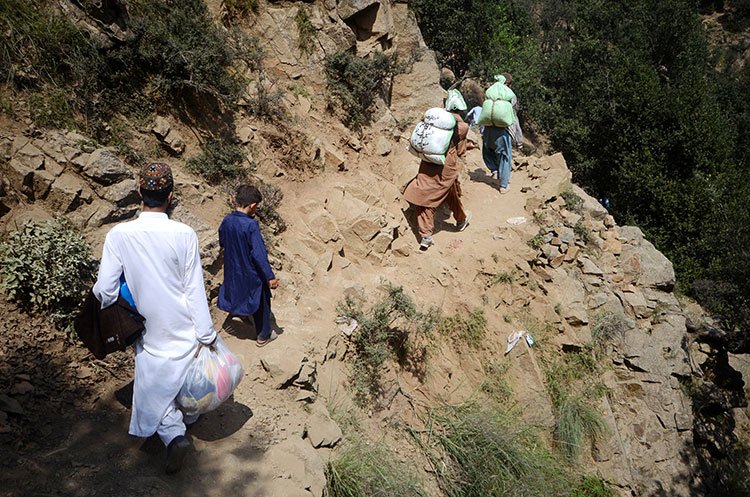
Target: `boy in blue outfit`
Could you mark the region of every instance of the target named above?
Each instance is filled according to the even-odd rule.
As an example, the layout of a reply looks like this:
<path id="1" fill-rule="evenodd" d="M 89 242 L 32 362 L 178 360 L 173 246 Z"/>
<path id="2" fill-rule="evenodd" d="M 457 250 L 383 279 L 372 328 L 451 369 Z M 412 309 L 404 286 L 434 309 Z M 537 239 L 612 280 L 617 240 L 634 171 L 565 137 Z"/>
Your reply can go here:
<path id="1" fill-rule="evenodd" d="M 257 345 L 261 347 L 278 337 L 272 329 L 271 290 L 278 288 L 279 282 L 276 278 L 269 263 L 266 249 L 258 223 L 253 217 L 262 199 L 260 192 L 256 187 L 248 185 L 240 185 L 235 196 L 236 210 L 224 218 L 219 229 L 220 246 L 224 249 L 224 281 L 220 288 L 217 307 L 226 312 L 247 319 L 252 316 L 257 334 Z"/>

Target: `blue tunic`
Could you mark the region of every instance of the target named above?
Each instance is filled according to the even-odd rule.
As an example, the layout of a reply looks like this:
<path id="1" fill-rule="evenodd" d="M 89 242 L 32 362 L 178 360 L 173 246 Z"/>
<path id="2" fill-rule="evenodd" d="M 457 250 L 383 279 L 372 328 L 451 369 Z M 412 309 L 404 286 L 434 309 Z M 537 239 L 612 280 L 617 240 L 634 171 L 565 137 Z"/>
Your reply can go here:
<path id="1" fill-rule="evenodd" d="M 235 211 L 225 217 L 219 228 L 219 242 L 224 251 L 224 280 L 219 292 L 218 305 L 220 309 L 235 315 L 244 316 L 253 315 L 259 309 L 263 287 L 268 285 L 268 281 L 275 278 L 274 274 L 268 260 L 266 248 L 260 232 L 258 221 L 241 212 Z"/>

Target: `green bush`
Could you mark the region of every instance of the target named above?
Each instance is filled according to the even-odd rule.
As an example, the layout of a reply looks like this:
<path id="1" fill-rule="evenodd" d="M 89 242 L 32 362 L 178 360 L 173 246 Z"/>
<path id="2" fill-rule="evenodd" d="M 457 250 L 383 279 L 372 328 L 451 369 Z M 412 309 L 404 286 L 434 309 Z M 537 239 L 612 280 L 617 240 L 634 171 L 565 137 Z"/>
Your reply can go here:
<path id="1" fill-rule="evenodd" d="M 39 88 L 47 83 L 60 88 L 68 86 L 87 93 L 91 88 L 92 82 L 103 61 L 91 39 L 86 33 L 52 10 L 42 2 L 28 2 L 24 0 L 4 0 L 0 5 L 0 25 L 4 33 L 0 41 L 0 80 L 24 87 Z"/>
<path id="2" fill-rule="evenodd" d="M 516 276 L 515 271 L 508 272 L 504 271 L 493 276 L 490 282 L 490 286 L 494 286 L 500 283 L 508 284 L 512 284 L 515 280 Z"/>
<path id="3" fill-rule="evenodd" d="M 616 497 L 615 491 L 603 480 L 600 478 L 587 476 L 583 478 L 574 488 L 569 497 Z"/>
<path id="4" fill-rule="evenodd" d="M 260 71 L 255 86 L 255 93 L 245 97 L 248 103 L 248 109 L 251 113 L 268 121 L 277 123 L 285 118 L 286 112 L 284 102 L 284 91 L 279 87 L 277 82 L 269 79 L 263 71 Z"/>
<path id="5" fill-rule="evenodd" d="M 575 234 L 584 244 L 588 245 L 592 240 L 593 235 L 590 229 L 584 223 L 583 219 L 581 219 L 574 225 L 573 229 Z"/>
<path id="6" fill-rule="evenodd" d="M 242 164 L 245 159 L 245 155 L 241 148 L 232 144 L 217 140 L 210 140 L 203 144 L 201 152 L 187 160 L 185 165 L 188 170 L 201 176 L 211 183 L 217 183 L 234 179 L 242 173 Z"/>
<path id="7" fill-rule="evenodd" d="M 513 395 L 512 389 L 505 377 L 510 365 L 510 362 L 500 363 L 493 359 L 484 366 L 485 377 L 480 385 L 480 390 L 488 395 L 490 398 L 499 403 L 507 402 Z"/>
<path id="8" fill-rule="evenodd" d="M 565 201 L 565 208 L 572 212 L 579 214 L 583 214 L 583 202 L 582 198 L 572 191 L 572 189 L 565 189 L 560 194 L 561 198 Z"/>
<path id="9" fill-rule="evenodd" d="M 66 90 L 61 88 L 51 88 L 46 90 L 42 90 L 38 92 L 32 93 L 29 99 L 29 109 L 32 119 L 36 125 L 43 127 L 66 128 L 75 126 L 73 111 L 68 101 L 68 94 Z"/>
<path id="10" fill-rule="evenodd" d="M 481 349 L 487 330 L 487 320 L 482 308 L 477 308 L 464 316 L 459 313 L 453 316 L 442 319 L 439 328 L 441 333 L 452 337 L 458 343 L 467 345 L 471 348 L 476 349 Z"/>
<path id="11" fill-rule="evenodd" d="M 368 309 L 364 310 L 364 303 L 348 297 L 337 306 L 339 316 L 356 319 L 358 326 L 351 336 L 351 341 L 354 347 L 354 356 L 350 375 L 351 385 L 356 401 L 361 405 L 373 404 L 385 390 L 383 375 L 387 361 L 394 360 L 421 378 L 424 373 L 424 367 L 427 356 L 426 343 L 429 339 L 439 317 L 432 309 L 425 314 L 418 312 L 411 298 L 405 294 L 403 288 L 386 284 L 384 290 L 385 295 Z"/>
<path id="12" fill-rule="evenodd" d="M 396 463 L 393 456 L 384 445 L 375 443 L 367 443 L 360 439 L 354 439 L 346 444 L 344 448 L 327 462 L 325 472 L 327 483 L 327 496 L 332 497 L 370 497 L 374 496 L 393 497 L 424 497 L 428 495 L 414 476 Z"/>
<path id="13" fill-rule="evenodd" d="M 541 497 L 567 495 L 569 488 L 569 477 L 567 468 L 558 462 L 542 443 L 518 418 L 518 414 L 511 414 L 491 404 L 482 405 L 472 403 L 460 406 L 451 406 L 432 410 L 425 431 L 427 435 L 419 439 L 423 448 L 430 459 L 441 489 L 448 497 Z"/>
<path id="14" fill-rule="evenodd" d="M 223 4 L 229 16 L 236 17 L 244 17 L 252 13 L 257 13 L 258 9 L 258 0 L 223 0 Z"/>
<path id="15" fill-rule="evenodd" d="M 591 331 L 592 340 L 596 348 L 600 350 L 607 344 L 618 339 L 622 339 L 629 326 L 625 315 L 621 313 L 599 313 L 593 320 Z"/>
<path id="16" fill-rule="evenodd" d="M 370 58 L 364 59 L 350 53 L 341 51 L 326 57 L 325 66 L 329 98 L 340 105 L 345 114 L 344 124 L 357 131 L 370 122 L 375 98 L 379 95 L 388 102 L 388 93 L 393 77 L 401 71 L 396 54 L 386 55 L 381 52 L 377 52 Z"/>
<path id="17" fill-rule="evenodd" d="M 540 233 L 539 233 L 527 241 L 527 245 L 532 248 L 536 250 L 539 250 L 544 244 L 544 236 Z"/>
<path id="18" fill-rule="evenodd" d="M 0 274 L 2 290 L 10 301 L 18 303 L 26 312 L 42 311 L 50 313 L 58 325 L 66 326 L 82 302 L 89 287 L 94 278 L 97 265 L 91 255 L 88 245 L 79 232 L 69 221 L 62 217 L 53 222 L 49 221 L 42 224 L 26 224 L 19 230 L 10 234 L 0 245 Z"/>
<path id="19" fill-rule="evenodd" d="M 597 411 L 582 398 L 575 395 L 566 395 L 557 405 L 555 428 L 554 435 L 558 447 L 568 459 L 575 460 L 580 456 L 584 442 L 587 438 L 593 441 L 601 439 L 608 431 L 607 425 L 600 413 Z"/>
<path id="20" fill-rule="evenodd" d="M 31 109 L 41 125 L 51 126 L 68 125 L 67 119 L 70 113 L 75 115 L 80 126 L 93 133 L 97 132 L 95 125 L 109 120 L 115 114 L 149 113 L 158 107 L 173 106 L 190 112 L 195 102 L 218 101 L 224 104 L 232 104 L 244 89 L 244 82 L 238 72 L 226 70 L 242 55 L 240 48 L 230 44 L 226 34 L 215 26 L 202 0 L 134 0 L 127 3 L 127 27 L 132 36 L 123 42 L 107 48 L 98 47 L 88 32 L 72 23 L 48 3 L 19 0 L 6 0 L 0 3 L 0 24 L 4 34 L 0 41 L 0 79 L 19 88 L 41 92 L 57 88 L 54 100 L 47 96 Z M 65 100 L 71 112 L 61 112 Z M 55 117 L 65 117 L 62 122 Z"/>
<path id="21" fill-rule="evenodd" d="M 607 425 L 603 418 L 591 404 L 591 400 L 599 398 L 606 393 L 606 388 L 600 381 L 600 368 L 590 347 L 586 347 L 579 351 L 566 354 L 561 360 L 555 358 L 553 363 L 546 365 L 546 386 L 555 410 L 555 423 L 554 438 L 557 447 L 566 458 L 573 461 L 580 455 L 585 439 L 597 440 L 607 432 Z"/>
<path id="22" fill-rule="evenodd" d="M 317 40 L 317 31 L 310 19 L 308 11 L 304 7 L 300 7 L 295 15 L 295 19 L 298 35 L 298 47 L 301 53 L 308 56 L 314 51 L 314 45 Z"/>

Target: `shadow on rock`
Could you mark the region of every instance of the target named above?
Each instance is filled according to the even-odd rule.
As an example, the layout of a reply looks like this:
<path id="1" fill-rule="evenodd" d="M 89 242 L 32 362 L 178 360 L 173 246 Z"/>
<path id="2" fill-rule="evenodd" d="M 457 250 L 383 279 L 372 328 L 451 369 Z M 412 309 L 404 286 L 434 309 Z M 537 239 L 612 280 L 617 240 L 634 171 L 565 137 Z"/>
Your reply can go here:
<path id="1" fill-rule="evenodd" d="M 486 168 L 478 168 L 468 173 L 469 177 L 473 182 L 482 183 L 492 187 L 492 189 L 497 190 L 499 187 L 499 182 L 491 176 Z"/>
<path id="2" fill-rule="evenodd" d="M 202 416 L 195 424 L 190 426 L 188 430 L 189 434 L 198 439 L 205 441 L 214 441 L 223 439 L 228 437 L 240 430 L 253 415 L 252 410 L 247 406 L 237 402 L 231 397 L 215 410 Z"/>

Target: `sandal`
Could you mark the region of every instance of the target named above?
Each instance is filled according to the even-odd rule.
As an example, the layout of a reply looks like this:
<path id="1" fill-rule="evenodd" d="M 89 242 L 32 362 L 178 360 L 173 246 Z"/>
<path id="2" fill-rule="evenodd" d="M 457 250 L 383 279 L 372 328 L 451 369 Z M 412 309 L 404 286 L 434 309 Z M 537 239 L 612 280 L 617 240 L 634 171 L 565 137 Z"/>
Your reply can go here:
<path id="1" fill-rule="evenodd" d="M 270 342 L 278 338 L 278 334 L 274 331 L 273 330 L 271 334 L 267 339 L 263 339 L 257 338 L 256 340 L 256 344 L 258 347 L 262 347 L 266 345 Z"/>

